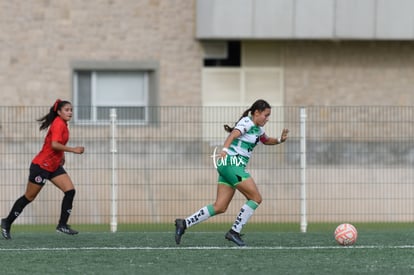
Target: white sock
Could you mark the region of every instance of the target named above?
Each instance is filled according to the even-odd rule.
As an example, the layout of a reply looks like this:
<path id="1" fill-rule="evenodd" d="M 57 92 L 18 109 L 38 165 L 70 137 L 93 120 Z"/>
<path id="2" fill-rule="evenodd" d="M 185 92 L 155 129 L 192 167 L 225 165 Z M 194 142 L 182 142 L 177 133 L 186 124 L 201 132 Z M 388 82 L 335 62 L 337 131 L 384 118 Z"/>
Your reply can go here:
<path id="1" fill-rule="evenodd" d="M 185 219 L 187 228 L 202 222 L 215 215 L 214 209 L 212 205 L 209 205 L 202 208 L 198 211 L 191 215 L 186 218 Z"/>
<path id="2" fill-rule="evenodd" d="M 250 207 L 247 203 L 243 205 L 232 227 L 232 230 L 236 232 L 240 233 L 243 227 L 247 222 L 254 212 L 254 208 Z M 247 202 L 250 203 L 254 201 L 252 201 Z"/>

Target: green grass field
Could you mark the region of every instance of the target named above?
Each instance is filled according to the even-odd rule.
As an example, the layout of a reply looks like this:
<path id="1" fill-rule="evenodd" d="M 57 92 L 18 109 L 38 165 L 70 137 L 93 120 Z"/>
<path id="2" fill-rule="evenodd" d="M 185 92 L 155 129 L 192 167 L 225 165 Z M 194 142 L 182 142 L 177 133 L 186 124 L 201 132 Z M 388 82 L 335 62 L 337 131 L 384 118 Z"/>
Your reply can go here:
<path id="1" fill-rule="evenodd" d="M 133 226 L 125 227 L 124 231 L 115 233 L 103 232 L 83 232 L 73 237 L 54 232 L 52 227 L 43 226 L 42 229 L 18 227 L 12 231 L 13 240 L 0 240 L 0 274 L 7 274 L 181 274 L 346 274 L 414 274 L 414 232 L 410 224 L 356 224 L 359 234 L 357 244 L 351 247 L 342 247 L 336 244 L 333 238 L 334 225 L 309 225 L 309 233 L 291 232 L 290 227 L 255 225 L 246 227 L 244 239 L 248 246 L 241 249 L 224 239 L 225 230 L 220 226 L 205 232 L 201 226 L 196 230 L 189 229 L 183 237 L 181 245 L 177 246 L 174 241 L 173 226 L 160 226 L 161 230 L 144 232 L 142 225 L 134 233 Z"/>

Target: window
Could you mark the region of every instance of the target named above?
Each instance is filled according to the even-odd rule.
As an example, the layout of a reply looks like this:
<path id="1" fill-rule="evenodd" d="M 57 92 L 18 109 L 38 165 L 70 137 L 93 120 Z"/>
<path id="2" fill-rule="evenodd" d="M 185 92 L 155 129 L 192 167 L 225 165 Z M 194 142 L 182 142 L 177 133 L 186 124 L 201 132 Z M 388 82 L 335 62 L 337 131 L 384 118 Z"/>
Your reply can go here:
<path id="1" fill-rule="evenodd" d="M 239 41 L 228 41 L 226 46 L 227 46 L 225 53 L 224 52 L 225 57 L 219 56 L 221 57 L 216 58 L 209 56 L 208 51 L 208 47 L 205 47 L 205 50 L 207 50 L 206 55 L 207 55 L 205 59 L 204 60 L 204 66 L 207 67 L 240 67 L 241 65 L 241 42 Z"/>
<path id="2" fill-rule="evenodd" d="M 84 64 L 76 66 L 75 63 L 74 74 L 74 104 L 76 107 L 74 111 L 74 119 L 75 123 L 106 123 L 109 121 L 110 109 L 115 108 L 117 111 L 117 119 L 119 123 L 131 124 L 147 124 L 154 121 L 154 114 L 149 111 L 151 105 L 155 105 L 156 86 L 156 69 L 147 67 L 132 68 L 135 66 L 120 66 L 116 64 L 95 64 L 93 69 L 86 68 Z"/>

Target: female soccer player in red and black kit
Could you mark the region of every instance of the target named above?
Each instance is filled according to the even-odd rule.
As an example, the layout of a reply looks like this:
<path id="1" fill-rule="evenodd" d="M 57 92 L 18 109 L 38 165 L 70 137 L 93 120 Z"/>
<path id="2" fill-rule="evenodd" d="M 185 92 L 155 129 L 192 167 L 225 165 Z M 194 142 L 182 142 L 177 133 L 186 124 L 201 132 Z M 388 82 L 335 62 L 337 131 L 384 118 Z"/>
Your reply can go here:
<path id="1" fill-rule="evenodd" d="M 67 124 L 72 118 L 72 106 L 70 102 L 66 101 L 62 101 L 58 99 L 50 109 L 49 113 L 38 120 L 41 123 L 40 128 L 41 131 L 49 128 L 41 151 L 36 155 L 32 161 L 27 186 L 24 195 L 17 199 L 7 217 L 1 220 L 1 226 L 2 236 L 6 239 L 11 239 L 10 230 L 12 224 L 28 204 L 34 200 L 45 184 L 48 179 L 64 193 L 61 209 L 60 219 L 56 229 L 59 232 L 71 235 L 77 234 L 78 231 L 71 229 L 67 222 L 70 215 L 75 194 L 75 189 L 71 179 L 63 167 L 65 160 L 64 152 L 69 152 L 77 154 L 82 154 L 85 148 L 81 146 L 75 147 L 65 146 L 69 139 L 69 132 Z"/>

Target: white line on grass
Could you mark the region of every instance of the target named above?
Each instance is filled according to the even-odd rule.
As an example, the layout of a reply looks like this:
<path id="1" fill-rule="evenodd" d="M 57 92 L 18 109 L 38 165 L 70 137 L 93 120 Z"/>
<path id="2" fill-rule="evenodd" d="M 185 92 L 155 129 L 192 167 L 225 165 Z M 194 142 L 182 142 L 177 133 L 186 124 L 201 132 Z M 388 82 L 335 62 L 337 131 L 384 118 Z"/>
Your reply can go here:
<path id="1" fill-rule="evenodd" d="M 59 251 L 82 250 L 233 250 L 237 249 L 250 250 L 318 250 L 341 249 L 414 249 L 414 245 L 387 246 L 376 246 L 363 245 L 359 246 L 350 246 L 346 247 L 340 246 L 325 246 L 291 247 L 268 247 L 264 246 L 260 247 L 210 247 L 206 246 L 196 247 L 61 247 L 49 248 L 45 247 L 29 248 L 0 248 L 0 252 L 15 251 Z"/>

